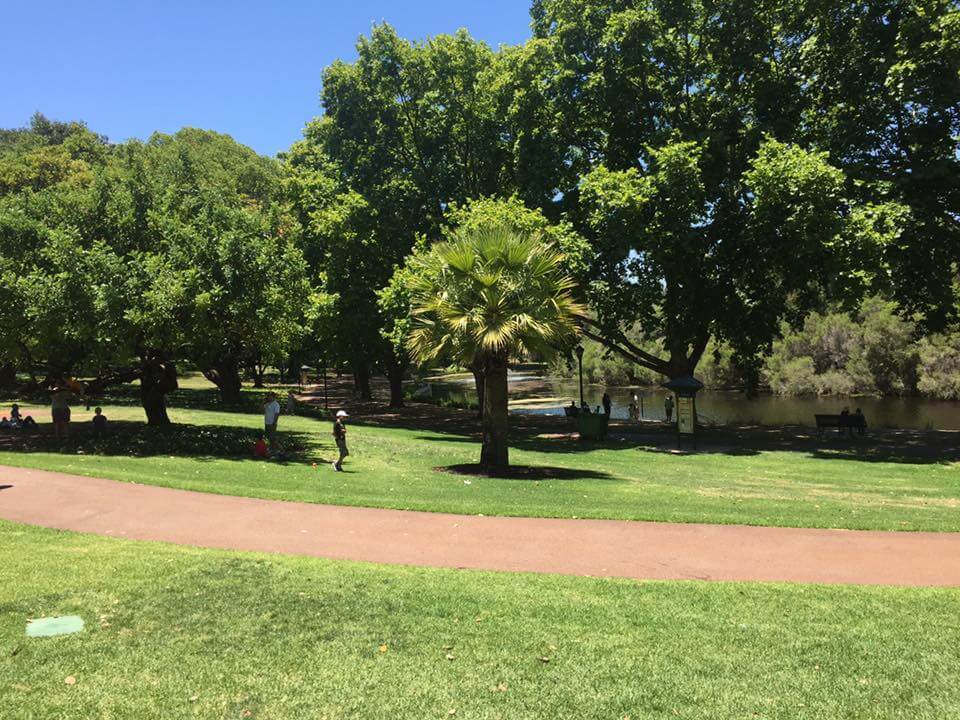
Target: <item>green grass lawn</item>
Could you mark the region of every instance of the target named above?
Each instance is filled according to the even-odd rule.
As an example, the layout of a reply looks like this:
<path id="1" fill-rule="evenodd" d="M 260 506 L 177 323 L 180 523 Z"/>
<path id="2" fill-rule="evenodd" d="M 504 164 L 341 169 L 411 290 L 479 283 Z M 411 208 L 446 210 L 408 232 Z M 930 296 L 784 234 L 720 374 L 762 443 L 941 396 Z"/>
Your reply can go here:
<path id="1" fill-rule="evenodd" d="M 329 423 L 302 417 L 282 417 L 283 441 L 298 452 L 289 462 L 254 461 L 249 448 L 262 420 L 258 414 L 175 408 L 170 413 L 175 422 L 195 424 L 165 435 L 122 423 L 114 438 L 99 449 L 87 440 L 72 444 L 62 451 L 21 451 L 9 444 L 0 453 L 1 463 L 217 493 L 325 503 L 494 515 L 610 518 L 784 526 L 960 531 L 960 463 L 948 461 L 854 459 L 838 453 L 782 450 L 745 454 L 709 453 L 681 456 L 649 451 L 630 443 L 612 441 L 604 447 L 584 447 L 575 441 L 525 438 L 511 454 L 512 463 L 553 468 L 547 480 L 466 477 L 434 468 L 475 462 L 480 452 L 477 442 L 456 434 L 371 426 L 351 426 L 348 472 L 337 474 L 326 463 L 335 457 Z M 113 420 L 141 420 L 142 412 L 135 406 L 108 406 L 105 413 Z M 90 415 L 77 408 L 74 419 L 82 424 Z"/>
<path id="2" fill-rule="evenodd" d="M 960 717 L 960 590 L 679 582 L 641 582 L 402 568 L 196 549 L 64 533 L 0 522 L 0 716 L 10 720 L 30 718 L 277 718 L 486 718 L 604 718 L 782 718 L 786 719 L 899 718 L 942 720 Z M 79 614 L 87 624 L 82 634 L 52 638 L 25 638 L 26 619 L 61 614 Z"/>

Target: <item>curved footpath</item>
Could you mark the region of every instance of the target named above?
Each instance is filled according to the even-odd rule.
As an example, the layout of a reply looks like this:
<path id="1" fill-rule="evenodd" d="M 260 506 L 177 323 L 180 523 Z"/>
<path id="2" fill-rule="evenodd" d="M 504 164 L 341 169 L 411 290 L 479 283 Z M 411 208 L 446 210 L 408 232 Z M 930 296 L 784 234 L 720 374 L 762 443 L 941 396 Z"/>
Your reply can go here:
<path id="1" fill-rule="evenodd" d="M 470 516 L 309 504 L 218 495 L 0 466 L 0 518 L 16 522 L 131 539 L 163 541 L 187 545 L 408 565 L 648 579 L 682 579 L 949 586 L 960 586 L 960 533 L 882 532 L 661 523 L 606 520 L 574 520 Z"/>

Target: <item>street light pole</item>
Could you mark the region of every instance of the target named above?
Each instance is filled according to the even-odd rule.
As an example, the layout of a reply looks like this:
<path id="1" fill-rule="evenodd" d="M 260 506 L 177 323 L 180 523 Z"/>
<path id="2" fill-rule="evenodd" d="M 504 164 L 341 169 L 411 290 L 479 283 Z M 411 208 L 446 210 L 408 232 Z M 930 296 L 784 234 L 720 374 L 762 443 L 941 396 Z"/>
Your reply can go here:
<path id="1" fill-rule="evenodd" d="M 574 349 L 578 359 L 579 377 L 580 407 L 582 408 L 584 404 L 583 379 L 582 362 L 584 351 L 583 345 L 579 345 Z"/>

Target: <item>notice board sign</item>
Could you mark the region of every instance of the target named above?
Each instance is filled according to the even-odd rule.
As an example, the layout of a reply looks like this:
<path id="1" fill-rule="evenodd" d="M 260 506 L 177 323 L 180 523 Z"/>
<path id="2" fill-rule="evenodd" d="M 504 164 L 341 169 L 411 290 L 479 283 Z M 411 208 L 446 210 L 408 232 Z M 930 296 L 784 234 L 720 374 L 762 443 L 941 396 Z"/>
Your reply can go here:
<path id="1" fill-rule="evenodd" d="M 690 397 L 677 397 L 677 427 L 680 434 L 692 435 L 695 431 L 694 402 L 694 398 Z"/>

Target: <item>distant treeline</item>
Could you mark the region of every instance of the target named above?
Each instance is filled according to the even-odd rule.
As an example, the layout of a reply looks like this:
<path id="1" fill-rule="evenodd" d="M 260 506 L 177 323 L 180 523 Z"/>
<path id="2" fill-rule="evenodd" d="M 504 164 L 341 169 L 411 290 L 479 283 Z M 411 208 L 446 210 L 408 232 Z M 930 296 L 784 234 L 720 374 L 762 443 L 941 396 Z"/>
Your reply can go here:
<path id="1" fill-rule="evenodd" d="M 834 312 L 810 314 L 799 329 L 793 330 L 786 326 L 763 363 L 759 378 L 751 384 L 749 373 L 737 367 L 729 348 L 714 343 L 709 347 L 698 370 L 698 377 L 710 388 L 724 388 L 756 386 L 781 395 L 919 395 L 940 399 L 960 399 L 960 333 L 917 337 L 913 323 L 897 315 L 893 303 L 871 297 L 854 313 Z M 587 342 L 583 359 L 585 381 L 613 385 L 650 385 L 662 382 L 663 378 L 604 350 L 599 344 Z M 572 377 L 576 375 L 576 361 L 560 360 L 551 369 L 557 376 Z M 656 343 L 646 343 L 637 337 L 637 345 L 657 351 Z"/>

